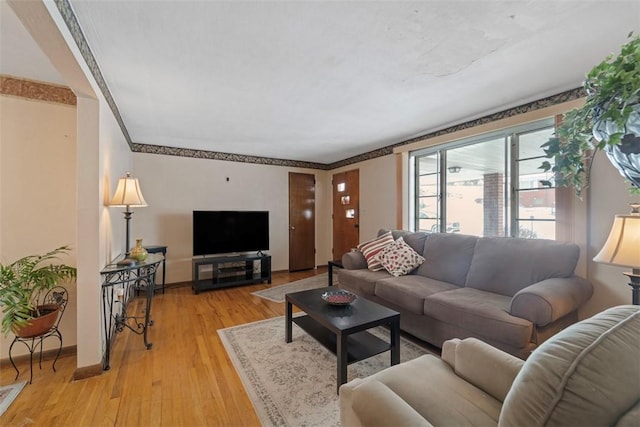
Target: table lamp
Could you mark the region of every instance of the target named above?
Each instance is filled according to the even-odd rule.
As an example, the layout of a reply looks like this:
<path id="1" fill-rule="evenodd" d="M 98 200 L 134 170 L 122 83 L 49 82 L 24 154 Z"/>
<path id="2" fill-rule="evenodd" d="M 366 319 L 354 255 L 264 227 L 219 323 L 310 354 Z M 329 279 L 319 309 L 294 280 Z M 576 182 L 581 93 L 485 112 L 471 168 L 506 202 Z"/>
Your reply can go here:
<path id="1" fill-rule="evenodd" d="M 640 203 L 636 204 L 631 204 L 632 212 L 627 215 L 616 215 L 609 236 L 600 252 L 592 259 L 597 262 L 632 268 L 631 272 L 623 273 L 628 276 L 630 280 L 629 284 L 632 288 L 632 303 L 636 305 L 640 304 Z"/>
<path id="2" fill-rule="evenodd" d="M 125 207 L 124 216 L 126 224 L 125 254 L 124 259 L 116 263 L 120 266 L 135 265 L 137 261 L 130 257 L 130 222 L 132 214 L 131 207 L 146 207 L 147 204 L 143 197 L 138 180 L 139 179 L 131 177 L 130 172 L 126 172 L 125 177 L 119 178 L 115 194 L 108 206 L 121 206 Z"/>

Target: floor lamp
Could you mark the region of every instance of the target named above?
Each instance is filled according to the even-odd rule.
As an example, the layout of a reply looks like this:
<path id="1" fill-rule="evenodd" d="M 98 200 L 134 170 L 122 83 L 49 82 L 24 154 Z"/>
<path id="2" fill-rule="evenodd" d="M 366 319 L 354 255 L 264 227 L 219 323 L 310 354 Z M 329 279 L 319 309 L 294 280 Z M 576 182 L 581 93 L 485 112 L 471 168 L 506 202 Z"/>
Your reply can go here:
<path id="1" fill-rule="evenodd" d="M 126 224 L 125 254 L 123 259 L 116 264 L 121 266 L 134 265 L 138 262 L 130 257 L 130 221 L 133 213 L 129 208 L 136 207 L 146 207 L 147 205 L 142 194 L 139 183 L 137 178 L 132 178 L 130 172 L 126 172 L 125 177 L 119 178 L 116 190 L 109 206 L 114 206 L 125 207 L 124 216 Z"/>
<path id="2" fill-rule="evenodd" d="M 608 238 L 600 252 L 592 259 L 597 262 L 632 268 L 632 271 L 623 273 L 630 278 L 629 284 L 632 288 L 632 302 L 635 306 L 640 304 L 640 204 L 631 204 L 632 212 L 627 215 L 616 215 Z"/>

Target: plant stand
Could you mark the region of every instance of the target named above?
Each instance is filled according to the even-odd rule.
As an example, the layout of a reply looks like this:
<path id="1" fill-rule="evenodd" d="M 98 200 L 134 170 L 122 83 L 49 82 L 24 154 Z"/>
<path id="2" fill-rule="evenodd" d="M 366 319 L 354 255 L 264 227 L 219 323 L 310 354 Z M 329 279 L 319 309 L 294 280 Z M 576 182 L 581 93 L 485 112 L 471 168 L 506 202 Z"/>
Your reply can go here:
<path id="1" fill-rule="evenodd" d="M 40 335 L 28 337 L 22 337 L 16 336 L 12 342 L 9 349 L 9 358 L 12 365 L 16 372 L 16 381 L 20 373 L 12 357 L 12 351 L 16 343 L 21 343 L 26 346 L 30 354 L 30 375 L 29 384 L 32 384 L 33 372 L 33 354 L 39 347 L 39 368 L 42 369 L 42 358 L 43 344 L 44 340 L 50 337 L 56 337 L 59 341 L 59 346 L 52 367 L 53 371 L 56 372 L 55 365 L 61 353 L 63 341 L 62 336 L 58 328 L 59 323 L 65 311 L 68 300 L 68 291 L 61 286 L 57 286 L 46 293 L 42 302 L 46 304 L 57 304 L 59 307 L 57 319 L 53 325 L 48 330 L 44 331 Z"/>

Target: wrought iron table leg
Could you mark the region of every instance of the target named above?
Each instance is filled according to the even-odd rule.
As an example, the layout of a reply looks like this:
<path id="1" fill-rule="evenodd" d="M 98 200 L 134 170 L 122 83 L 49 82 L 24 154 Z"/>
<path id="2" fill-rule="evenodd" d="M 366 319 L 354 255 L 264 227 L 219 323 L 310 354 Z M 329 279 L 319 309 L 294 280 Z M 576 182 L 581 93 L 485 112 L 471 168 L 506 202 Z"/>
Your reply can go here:
<path id="1" fill-rule="evenodd" d="M 18 339 L 19 338 L 15 337 L 10 347 L 9 352 L 9 358 L 11 363 L 13 367 L 16 371 L 16 376 L 14 380 L 14 381 L 17 380 L 17 379 L 19 375 L 19 371 L 12 357 L 12 349 L 14 345 L 18 340 Z"/>
<path id="2" fill-rule="evenodd" d="M 150 318 L 152 299 L 154 295 L 155 289 L 154 280 L 155 282 L 155 274 L 153 274 L 152 278 L 149 284 L 149 289 L 147 289 L 146 296 L 147 297 L 146 304 L 145 320 L 144 331 L 144 342 L 147 349 L 152 349 L 153 344 L 148 342 L 148 327 L 152 326 L 153 322 Z"/>

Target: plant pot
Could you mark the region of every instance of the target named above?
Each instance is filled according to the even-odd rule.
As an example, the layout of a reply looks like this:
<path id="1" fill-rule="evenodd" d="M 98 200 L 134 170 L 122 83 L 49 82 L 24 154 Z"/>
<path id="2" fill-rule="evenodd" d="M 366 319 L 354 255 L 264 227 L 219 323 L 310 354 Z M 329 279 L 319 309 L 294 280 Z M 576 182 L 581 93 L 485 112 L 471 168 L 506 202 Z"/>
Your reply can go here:
<path id="1" fill-rule="evenodd" d="M 636 188 L 640 188 L 640 137 L 628 133 L 623 139 L 621 144 L 613 145 L 607 145 L 604 150 L 612 164 L 616 167 L 621 175 L 633 184 Z"/>
<path id="2" fill-rule="evenodd" d="M 38 306 L 38 311 L 40 312 L 40 316 L 30 319 L 28 324 L 22 327 L 15 328 L 13 331 L 15 335 L 21 338 L 30 338 L 37 337 L 44 334 L 52 328 L 58 318 L 59 306 L 56 304 L 45 304 L 47 305 Z"/>
<path id="3" fill-rule="evenodd" d="M 604 151 L 611 162 L 623 177 L 630 181 L 635 187 L 640 188 L 640 104 L 633 105 L 633 111 L 626 122 L 624 131 L 627 132 L 624 136 L 619 144 L 612 145 L 608 144 L 604 147 Z M 594 127 L 593 134 L 598 141 L 604 140 L 608 141 L 610 135 L 619 131 L 617 127 L 609 122 L 604 123 L 600 122 Z"/>

